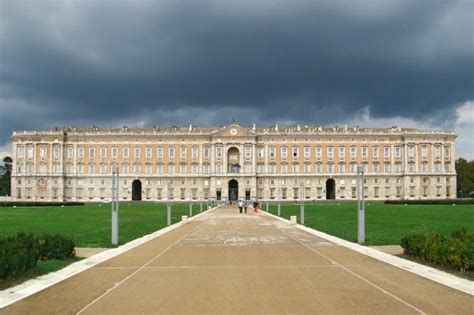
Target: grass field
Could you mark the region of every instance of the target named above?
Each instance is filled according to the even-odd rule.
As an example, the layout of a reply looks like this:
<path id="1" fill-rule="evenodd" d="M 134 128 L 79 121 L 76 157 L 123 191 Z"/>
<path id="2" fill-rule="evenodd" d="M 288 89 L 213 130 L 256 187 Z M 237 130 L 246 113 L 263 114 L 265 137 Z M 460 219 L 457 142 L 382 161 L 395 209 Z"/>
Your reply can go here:
<path id="1" fill-rule="evenodd" d="M 387 205 L 380 202 L 366 202 L 366 245 L 391 245 L 400 244 L 400 239 L 405 236 L 420 231 L 434 231 L 444 234 L 448 234 L 453 231 L 464 228 L 470 233 L 474 233 L 474 205 Z M 307 226 L 352 242 L 357 242 L 357 203 L 353 202 L 347 203 L 337 203 L 305 204 L 305 225 Z M 300 221 L 300 205 L 292 204 L 281 204 L 281 217 L 288 219 L 291 215 L 296 215 Z M 270 204 L 269 209 L 271 213 L 277 214 L 277 205 Z M 260 207 L 266 209 L 265 202 Z"/>
<path id="2" fill-rule="evenodd" d="M 103 203 L 88 203 L 82 206 L 48 207 L 0 208 L 0 236 L 14 235 L 19 232 L 32 233 L 36 235 L 47 233 L 53 234 L 58 233 L 72 238 L 77 247 L 111 247 L 111 205 Z M 121 202 L 119 206 L 119 243 L 123 244 L 142 236 L 166 227 L 166 204 L 146 202 Z M 189 204 L 172 204 L 172 223 L 180 222 L 182 215 L 189 215 Z M 194 204 L 193 209 L 193 215 L 199 214 L 200 209 L 199 204 Z M 205 210 L 206 204 L 202 205 Z"/>

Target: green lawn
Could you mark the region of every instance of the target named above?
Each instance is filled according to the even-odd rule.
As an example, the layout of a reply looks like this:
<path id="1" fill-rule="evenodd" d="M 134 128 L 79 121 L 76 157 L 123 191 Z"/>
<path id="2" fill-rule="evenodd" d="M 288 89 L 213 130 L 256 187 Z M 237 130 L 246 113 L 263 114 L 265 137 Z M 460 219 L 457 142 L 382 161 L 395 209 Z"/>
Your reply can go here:
<path id="1" fill-rule="evenodd" d="M 474 233 L 474 205 L 387 205 L 380 202 L 366 202 L 366 245 L 387 245 L 400 244 L 400 239 L 409 234 L 420 231 L 434 231 L 444 234 L 448 234 L 453 231 L 464 228 L 470 233 Z M 345 203 L 337 203 L 305 204 L 305 225 L 352 242 L 357 242 L 357 202 L 347 202 Z M 281 216 L 287 219 L 292 215 L 296 215 L 300 221 L 300 205 L 281 204 Z M 270 205 L 270 212 L 277 215 L 277 205 Z M 266 209 L 265 204 L 260 207 Z"/>
<path id="2" fill-rule="evenodd" d="M 103 203 L 87 203 L 83 206 L 46 207 L 4 208 L 0 206 L 0 236 L 14 235 L 19 232 L 32 233 L 36 235 L 47 233 L 53 234 L 58 233 L 72 238 L 78 247 L 111 247 L 111 205 Z M 119 242 L 122 244 L 160 229 L 166 227 L 166 204 L 147 202 L 121 202 L 119 206 Z M 180 222 L 182 215 L 189 215 L 189 204 L 172 204 L 172 223 Z M 199 204 L 194 204 L 193 209 L 193 215 L 199 214 L 200 209 Z M 207 204 L 203 203 L 203 212 Z"/>

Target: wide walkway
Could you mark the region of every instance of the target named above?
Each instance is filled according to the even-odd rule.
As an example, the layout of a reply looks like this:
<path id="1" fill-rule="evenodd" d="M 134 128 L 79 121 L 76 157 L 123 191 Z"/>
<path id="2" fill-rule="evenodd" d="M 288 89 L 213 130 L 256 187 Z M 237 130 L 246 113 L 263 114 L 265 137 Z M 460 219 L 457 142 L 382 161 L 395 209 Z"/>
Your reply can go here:
<path id="1" fill-rule="evenodd" d="M 0 311 L 9 314 L 27 313 L 34 314 L 76 313 L 89 314 L 320 314 L 474 314 L 473 297 L 339 246 L 307 233 L 265 214 L 239 214 L 237 209 L 228 207 L 211 211 L 197 219 L 126 253 L 107 261 L 58 284 L 20 301 Z"/>

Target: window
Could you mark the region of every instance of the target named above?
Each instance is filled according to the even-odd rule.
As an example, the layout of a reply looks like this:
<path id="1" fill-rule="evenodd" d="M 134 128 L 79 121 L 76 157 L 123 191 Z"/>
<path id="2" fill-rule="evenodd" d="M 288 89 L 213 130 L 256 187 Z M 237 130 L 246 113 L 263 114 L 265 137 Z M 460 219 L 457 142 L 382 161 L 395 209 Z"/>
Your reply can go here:
<path id="1" fill-rule="evenodd" d="M 355 163 L 351 163 L 351 173 L 357 173 L 357 165 Z"/>
<path id="2" fill-rule="evenodd" d="M 210 165 L 208 164 L 204 164 L 203 167 L 203 173 L 205 174 L 209 174 L 210 172 Z"/>
<path id="3" fill-rule="evenodd" d="M 311 164 L 305 164 L 304 167 L 304 172 L 307 173 L 311 173 Z"/>
<path id="4" fill-rule="evenodd" d="M 449 163 L 445 163 L 444 166 L 444 171 L 446 172 L 450 172 L 450 164 Z"/>
<path id="5" fill-rule="evenodd" d="M 204 147 L 204 153 L 203 151 L 204 158 L 209 158 L 209 155 L 210 151 L 208 147 Z"/>
<path id="6" fill-rule="evenodd" d="M 293 164 L 292 167 L 292 172 L 295 173 L 299 173 L 299 164 Z"/>
<path id="7" fill-rule="evenodd" d="M 362 147 L 362 158 L 367 158 L 368 148 L 366 147 Z"/>
<path id="8" fill-rule="evenodd" d="M 390 147 L 384 147 L 384 157 L 386 158 L 390 157 L 391 149 Z"/>
<path id="9" fill-rule="evenodd" d="M 345 158 L 345 148 L 343 147 L 339 147 L 339 158 L 341 159 Z"/>
<path id="10" fill-rule="evenodd" d="M 145 173 L 148 175 L 150 175 L 152 172 L 151 164 L 146 164 L 145 167 Z"/>
<path id="11" fill-rule="evenodd" d="M 322 173 L 322 164 L 318 163 L 317 165 L 316 163 L 316 172 L 318 173 Z"/>
<path id="12" fill-rule="evenodd" d="M 428 172 L 428 163 L 422 163 L 422 172 Z"/>
<path id="13" fill-rule="evenodd" d="M 282 147 L 281 150 L 281 157 L 284 159 L 286 159 L 288 154 L 288 148 L 286 147 Z"/>
<path id="14" fill-rule="evenodd" d="M 29 145 L 27 148 L 27 156 L 28 158 L 32 158 L 34 154 L 34 149 L 33 145 Z"/>
<path id="15" fill-rule="evenodd" d="M 192 150 L 192 158 L 194 159 L 198 158 L 198 154 L 199 152 L 197 147 L 193 147 Z"/>
<path id="16" fill-rule="evenodd" d="M 400 158 L 401 156 L 401 147 L 395 147 L 395 157 Z"/>
<path id="17" fill-rule="evenodd" d="M 258 165 L 257 163 L 257 173 L 264 173 L 265 171 L 264 164 L 259 163 Z"/>
<path id="18" fill-rule="evenodd" d="M 386 173 L 390 173 L 391 169 L 391 164 L 389 163 L 385 163 L 384 166 L 384 172 Z"/>
<path id="19" fill-rule="evenodd" d="M 157 173 L 158 175 L 162 175 L 163 173 L 163 164 L 157 164 Z"/>
<path id="20" fill-rule="evenodd" d="M 18 147 L 17 150 L 17 156 L 19 157 L 23 157 L 24 153 L 24 151 L 23 147 Z"/>
<path id="21" fill-rule="evenodd" d="M 134 152 L 134 157 L 135 159 L 139 159 L 141 154 L 141 151 L 139 147 L 135 147 Z"/>
<path id="22" fill-rule="evenodd" d="M 151 159 L 152 157 L 152 148 L 147 147 L 146 150 L 146 159 Z"/>
<path id="23" fill-rule="evenodd" d="M 174 174 L 175 169 L 174 164 L 169 164 L 168 167 L 168 174 Z"/>
<path id="24" fill-rule="evenodd" d="M 264 158 L 264 147 L 259 147 L 257 152 L 258 156 L 258 158 Z"/>
<path id="25" fill-rule="evenodd" d="M 251 157 L 252 149 L 251 147 L 245 147 L 245 156 L 246 158 L 250 158 Z"/>
<path id="26" fill-rule="evenodd" d="M 186 152 L 187 154 L 186 150 L 187 151 L 185 147 L 181 147 L 180 150 L 180 158 L 184 159 L 185 157 L 186 159 Z"/>
<path id="27" fill-rule="evenodd" d="M 124 147 L 123 150 L 123 158 L 128 159 L 129 157 L 129 149 L 128 147 Z"/>
<path id="28" fill-rule="evenodd" d="M 317 148 L 316 146 L 316 156 L 317 158 L 321 158 L 322 154 L 322 149 L 319 145 Z"/>
<path id="29" fill-rule="evenodd" d="M 426 146 L 422 146 L 422 158 L 425 159 L 427 158 L 427 148 Z"/>
<path id="30" fill-rule="evenodd" d="M 379 171 L 379 165 L 380 164 L 377 163 L 373 164 L 373 171 L 374 173 L 378 173 Z"/>
<path id="31" fill-rule="evenodd" d="M 67 157 L 69 158 L 73 158 L 73 152 L 74 154 L 73 149 L 73 147 L 68 147 L 67 150 Z"/>
<path id="32" fill-rule="evenodd" d="M 356 158 L 357 156 L 357 148 L 355 147 L 351 147 L 351 158 Z"/>
<path id="33" fill-rule="evenodd" d="M 450 147 L 446 146 L 445 148 L 445 152 L 444 154 L 445 158 L 449 158 L 450 156 Z"/>
<path id="34" fill-rule="evenodd" d="M 414 163 L 410 163 L 408 164 L 409 168 L 409 172 L 414 172 L 415 170 L 415 164 Z"/>
<path id="35" fill-rule="evenodd" d="M 269 154 L 271 159 L 274 159 L 275 157 L 275 147 L 270 147 L 269 150 Z"/>
<path id="36" fill-rule="evenodd" d="M 216 156 L 217 158 L 221 158 L 222 156 L 222 147 L 216 147 Z"/>
<path id="37" fill-rule="evenodd" d="M 414 157 L 414 147 L 412 146 L 411 145 L 408 149 L 408 156 L 410 157 Z"/>
<path id="38" fill-rule="evenodd" d="M 95 148 L 91 147 L 89 149 L 89 158 L 95 158 Z"/>
<path id="39" fill-rule="evenodd" d="M 82 164 L 77 164 L 77 173 L 79 174 L 83 174 L 84 170 L 84 165 Z"/>
<path id="40" fill-rule="evenodd" d="M 40 147 L 40 156 L 41 158 L 45 158 L 46 156 L 46 145 L 45 147 L 44 145 Z"/>
<path id="41" fill-rule="evenodd" d="M 95 172 L 95 164 L 91 163 L 90 163 L 88 167 L 88 174 L 93 175 Z"/>
<path id="42" fill-rule="evenodd" d="M 215 170 L 217 174 L 221 174 L 222 172 L 222 164 L 217 164 L 216 163 Z"/>
<path id="43" fill-rule="evenodd" d="M 186 167 L 187 169 L 186 164 L 180 164 L 180 174 L 186 174 L 187 170 L 186 171 Z"/>
<path id="44" fill-rule="evenodd" d="M 379 157 L 379 148 L 378 146 L 374 146 L 373 149 L 373 155 L 374 159 L 378 159 Z"/>
<path id="45" fill-rule="evenodd" d="M 106 165 L 104 164 L 100 164 L 100 174 L 106 174 Z"/>
<path id="46" fill-rule="evenodd" d="M 439 158 L 441 153 L 440 147 L 438 146 L 436 146 L 435 149 L 435 157 Z"/>
<path id="47" fill-rule="evenodd" d="M 134 174 L 140 174 L 140 164 L 138 163 L 136 163 L 132 166 L 134 166 Z"/>
<path id="48" fill-rule="evenodd" d="M 163 157 L 163 149 L 164 148 L 161 147 L 157 148 L 157 155 L 158 159 L 162 159 Z"/>
<path id="49" fill-rule="evenodd" d="M 269 167 L 269 173 L 276 173 L 276 165 L 274 164 L 270 164 Z"/>
<path id="50" fill-rule="evenodd" d="M 197 164 L 192 164 L 192 173 L 194 174 L 198 174 L 199 165 Z"/>
<path id="51" fill-rule="evenodd" d="M 333 158 L 334 154 L 334 152 L 333 147 L 328 147 L 327 150 L 328 158 L 331 159 Z"/>
<path id="52" fill-rule="evenodd" d="M 294 158 L 298 157 L 299 150 L 298 147 L 293 147 L 292 150 L 292 155 Z"/>
<path id="53" fill-rule="evenodd" d="M 395 166 L 395 172 L 400 173 L 402 169 L 402 167 L 401 163 L 396 163 Z"/>
<path id="54" fill-rule="evenodd" d="M 84 158 L 84 148 L 82 147 L 78 147 L 78 157 L 80 158 Z"/>
<path id="55" fill-rule="evenodd" d="M 288 173 L 288 166 L 287 164 L 283 164 L 282 166 L 281 164 L 281 173 L 285 174 Z"/>
<path id="56" fill-rule="evenodd" d="M 106 158 L 106 154 L 107 150 L 106 147 L 102 147 L 101 150 L 101 158 Z"/>
<path id="57" fill-rule="evenodd" d="M 175 158 L 175 149 L 172 147 L 170 147 L 169 150 L 168 155 L 169 153 L 169 158 L 170 160 Z"/>
<path id="58" fill-rule="evenodd" d="M 328 163 L 327 168 L 328 173 L 333 173 L 334 171 L 334 166 L 333 164 L 329 164 Z"/>
<path id="59" fill-rule="evenodd" d="M 129 166 L 126 162 L 124 165 L 123 163 L 122 170 L 123 174 L 128 174 L 129 172 Z"/>
<path id="60" fill-rule="evenodd" d="M 304 147 L 304 157 L 306 158 L 310 158 L 310 147 Z"/>
<path id="61" fill-rule="evenodd" d="M 112 158 L 116 159 L 118 155 L 118 148 L 114 147 L 112 149 Z"/>
<path id="62" fill-rule="evenodd" d="M 345 172 L 345 164 L 339 164 L 339 173 L 344 174 Z"/>
<path id="63" fill-rule="evenodd" d="M 435 171 L 437 172 L 441 172 L 441 163 L 435 163 Z"/>

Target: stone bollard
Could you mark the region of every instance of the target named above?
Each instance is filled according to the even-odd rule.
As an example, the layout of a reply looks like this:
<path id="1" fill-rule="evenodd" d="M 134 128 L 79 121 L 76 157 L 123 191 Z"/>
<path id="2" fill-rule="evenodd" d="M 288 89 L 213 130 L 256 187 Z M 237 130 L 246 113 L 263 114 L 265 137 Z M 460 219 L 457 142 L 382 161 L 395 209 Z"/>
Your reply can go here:
<path id="1" fill-rule="evenodd" d="M 297 216 L 291 216 L 290 219 L 290 224 L 293 225 L 297 224 Z"/>
<path id="2" fill-rule="evenodd" d="M 188 216 L 184 215 L 183 217 L 182 215 L 182 222 L 181 220 L 182 224 L 184 224 L 188 222 Z"/>

